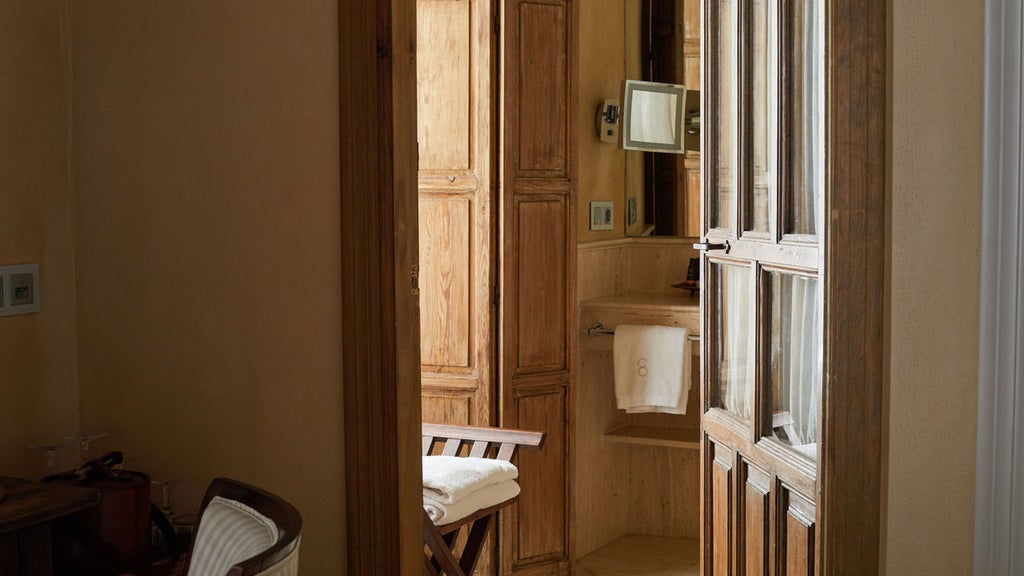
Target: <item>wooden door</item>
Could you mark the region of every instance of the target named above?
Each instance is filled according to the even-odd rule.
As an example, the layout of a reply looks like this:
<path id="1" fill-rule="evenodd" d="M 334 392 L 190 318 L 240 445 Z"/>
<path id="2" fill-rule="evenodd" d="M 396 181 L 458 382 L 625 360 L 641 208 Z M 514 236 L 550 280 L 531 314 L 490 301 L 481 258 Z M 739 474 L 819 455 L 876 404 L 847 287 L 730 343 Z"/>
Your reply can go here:
<path id="1" fill-rule="evenodd" d="M 496 75 L 492 2 L 488 0 L 417 0 L 417 79 L 419 170 L 419 268 L 422 400 L 423 422 L 483 426 L 495 424 L 495 325 L 494 294 L 496 289 L 494 189 L 496 148 L 494 118 Z"/>
<path id="2" fill-rule="evenodd" d="M 575 315 L 576 139 L 577 3 L 572 0 L 502 0 L 502 11 L 501 210 L 500 236 L 502 245 L 500 312 L 501 339 L 501 426 L 546 431 L 545 445 L 540 452 L 519 454 L 521 494 L 517 503 L 501 515 L 501 548 L 502 574 L 567 574 L 570 556 L 570 397 L 577 331 Z"/>
<path id="3" fill-rule="evenodd" d="M 569 384 L 574 351 L 575 205 L 575 80 L 575 5 L 567 0 L 505 1 L 499 18 L 497 5 L 487 0 L 417 0 L 420 253 L 422 400 L 424 422 L 483 425 L 498 424 L 508 427 L 546 431 L 544 450 L 519 456 L 521 495 L 516 506 L 502 513 L 499 543 L 502 573 L 555 574 L 567 572 L 569 553 Z M 501 195 L 497 202 L 495 161 L 499 147 L 497 134 L 501 134 Z M 500 61 L 494 38 L 500 27 L 504 43 Z M 501 78 L 504 105 L 500 110 L 494 93 Z M 500 301 L 500 338 L 496 341 L 496 304 Z M 492 572 L 486 560 L 477 572 Z"/>
<path id="4" fill-rule="evenodd" d="M 347 531 L 349 574 L 422 574 L 421 496 L 419 422 L 418 308 L 416 294 L 417 215 L 415 211 L 415 132 L 414 5 L 405 3 L 357 3 L 340 15 L 341 181 L 343 335 L 347 525 L 360 528 Z M 824 574 L 872 574 L 879 566 L 883 351 L 883 323 L 885 260 L 886 148 L 885 107 L 877 104 L 886 100 L 887 8 L 886 0 L 829 0 L 828 5 L 828 203 L 826 268 L 827 386 L 823 387 L 819 491 L 813 503 L 817 511 L 815 568 Z M 728 559 L 735 549 L 728 522 L 722 525 L 724 546 L 704 550 Z M 722 444 L 720 483 L 729 484 L 733 460 Z M 751 491 L 767 495 L 773 486 L 754 473 Z M 735 497 L 722 488 L 721 509 L 735 509 Z M 759 525 L 746 521 L 756 535 Z M 712 538 L 705 522 L 705 539 Z"/>
<path id="5" fill-rule="evenodd" d="M 704 573 L 711 575 L 809 575 L 817 572 L 819 531 L 817 522 L 818 456 L 823 365 L 823 210 L 825 183 L 824 8 L 812 0 L 709 0 L 706 4 L 706 116 L 705 162 L 704 215 L 708 249 L 703 256 L 703 437 L 702 446 Z"/>

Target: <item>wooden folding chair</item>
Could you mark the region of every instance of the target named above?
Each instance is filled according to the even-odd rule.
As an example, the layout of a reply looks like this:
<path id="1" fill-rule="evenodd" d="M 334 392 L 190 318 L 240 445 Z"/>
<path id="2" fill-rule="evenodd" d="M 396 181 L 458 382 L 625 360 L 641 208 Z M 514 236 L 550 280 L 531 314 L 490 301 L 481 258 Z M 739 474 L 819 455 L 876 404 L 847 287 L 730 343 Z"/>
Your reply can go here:
<path id="1" fill-rule="evenodd" d="M 516 497 L 504 502 L 478 511 L 460 520 L 439 527 L 434 524 L 425 509 L 423 513 L 423 530 L 425 561 L 424 576 L 438 576 L 443 573 L 452 576 L 470 576 L 475 567 L 493 518 L 499 510 L 513 503 Z M 423 455 L 429 455 L 437 442 L 444 442 L 443 455 L 460 457 L 460 450 L 464 444 L 469 444 L 468 456 L 512 461 L 520 447 L 530 449 L 540 449 L 544 439 L 545 433 L 506 429 L 428 424 L 424 423 L 422 427 Z M 460 558 L 456 558 L 452 548 L 459 534 L 464 529 L 469 533 Z"/>

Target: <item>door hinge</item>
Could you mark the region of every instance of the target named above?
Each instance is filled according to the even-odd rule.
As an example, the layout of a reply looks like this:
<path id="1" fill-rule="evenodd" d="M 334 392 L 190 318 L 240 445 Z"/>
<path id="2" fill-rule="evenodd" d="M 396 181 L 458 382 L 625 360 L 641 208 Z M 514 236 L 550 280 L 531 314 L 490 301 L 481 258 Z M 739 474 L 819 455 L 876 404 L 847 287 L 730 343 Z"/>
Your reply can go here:
<path id="1" fill-rule="evenodd" d="M 495 307 L 499 304 L 500 300 L 500 289 L 498 284 L 494 284 L 492 287 L 492 303 Z"/>

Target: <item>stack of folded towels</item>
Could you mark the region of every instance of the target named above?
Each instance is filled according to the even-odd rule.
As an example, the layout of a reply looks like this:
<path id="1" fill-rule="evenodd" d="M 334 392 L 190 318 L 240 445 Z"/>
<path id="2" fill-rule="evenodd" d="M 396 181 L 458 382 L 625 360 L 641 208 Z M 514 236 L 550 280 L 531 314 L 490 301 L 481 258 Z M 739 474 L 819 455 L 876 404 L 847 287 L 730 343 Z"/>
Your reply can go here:
<path id="1" fill-rule="evenodd" d="M 517 496 L 521 489 L 515 480 L 518 476 L 518 470 L 512 463 L 502 460 L 468 457 L 434 456 L 423 456 L 423 492 L 424 508 L 433 522 L 439 526 L 452 523 L 485 508 L 499 504 Z"/>

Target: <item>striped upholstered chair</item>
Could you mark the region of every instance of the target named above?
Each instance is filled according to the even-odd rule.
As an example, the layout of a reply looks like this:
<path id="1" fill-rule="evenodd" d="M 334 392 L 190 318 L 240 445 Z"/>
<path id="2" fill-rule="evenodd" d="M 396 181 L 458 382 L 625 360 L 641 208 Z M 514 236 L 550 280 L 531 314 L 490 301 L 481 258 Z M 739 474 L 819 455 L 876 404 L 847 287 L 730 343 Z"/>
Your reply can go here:
<path id="1" fill-rule="evenodd" d="M 218 478 L 211 482 L 201 507 L 198 527 L 189 558 L 188 576 L 247 576 L 259 574 L 265 576 L 295 576 L 298 572 L 298 554 L 302 521 L 299 513 L 291 504 L 279 497 L 257 488 L 230 479 Z"/>

